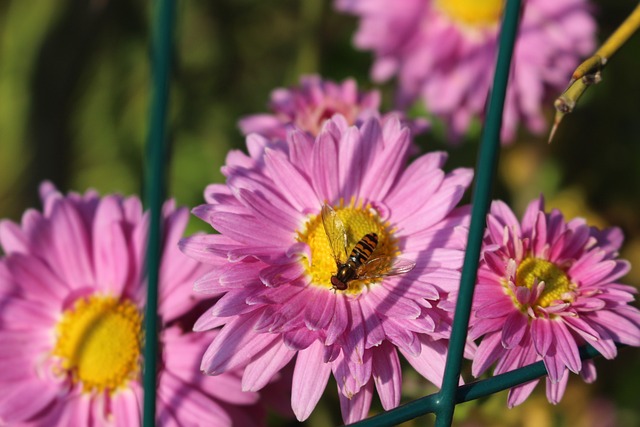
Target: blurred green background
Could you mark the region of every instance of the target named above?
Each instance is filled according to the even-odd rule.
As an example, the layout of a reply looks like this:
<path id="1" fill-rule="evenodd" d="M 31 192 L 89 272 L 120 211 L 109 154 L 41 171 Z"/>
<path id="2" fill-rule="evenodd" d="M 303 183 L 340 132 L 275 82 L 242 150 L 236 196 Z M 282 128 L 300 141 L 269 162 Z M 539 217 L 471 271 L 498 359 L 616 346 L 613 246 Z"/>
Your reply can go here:
<path id="1" fill-rule="evenodd" d="M 103 193 L 140 194 L 144 146 L 148 126 L 150 2 L 113 0 L 0 1 L 0 218 L 19 219 L 25 209 L 40 206 L 37 194 L 38 183 L 48 178 L 64 191 L 94 188 Z M 329 0 L 277 0 L 218 0 L 211 2 L 179 1 L 174 74 L 171 97 L 171 164 L 168 172 L 169 192 L 181 204 L 193 207 L 201 203 L 203 189 L 210 182 L 223 182 L 219 170 L 229 149 L 242 147 L 244 141 L 235 124 L 241 116 L 265 111 L 271 89 L 296 84 L 301 74 L 316 73 L 338 81 L 353 75 L 364 89 L 375 88 L 368 76 L 371 56 L 350 46 L 357 20 L 333 11 Z M 503 149 L 495 196 L 506 199 L 519 213 L 531 199 L 544 192 L 550 207 L 560 207 L 568 217 L 583 216 L 596 226 L 621 226 L 627 238 L 622 255 L 636 265 L 625 282 L 640 286 L 640 57 L 640 36 L 636 35 L 613 59 L 603 73 L 604 81 L 587 92 L 576 112 L 565 119 L 552 145 L 546 144 L 546 135 L 534 136 L 522 131 L 516 143 Z M 542 386 L 523 406 L 507 411 L 505 393 L 458 407 L 455 424 L 469 426 L 640 426 L 640 350 L 624 348 L 616 362 L 597 361 L 599 380 L 593 385 L 586 385 L 574 375 L 562 403 L 554 407 L 546 402 Z M 449 166 L 474 166 L 479 130 L 471 131 L 463 145 L 449 146 L 435 124 L 436 131 L 417 139 L 424 150 L 445 149 L 450 152 Z M 602 1 L 593 4 L 602 41 L 637 4 L 631 0 Z M 306 424 L 314 427 L 339 423 L 339 411 L 333 387 Z M 404 402 L 433 391 L 416 375 L 407 371 Z M 388 108 L 392 85 L 381 88 Z M 207 228 L 194 219 L 188 232 Z M 406 425 L 423 425 L 428 416 Z"/>

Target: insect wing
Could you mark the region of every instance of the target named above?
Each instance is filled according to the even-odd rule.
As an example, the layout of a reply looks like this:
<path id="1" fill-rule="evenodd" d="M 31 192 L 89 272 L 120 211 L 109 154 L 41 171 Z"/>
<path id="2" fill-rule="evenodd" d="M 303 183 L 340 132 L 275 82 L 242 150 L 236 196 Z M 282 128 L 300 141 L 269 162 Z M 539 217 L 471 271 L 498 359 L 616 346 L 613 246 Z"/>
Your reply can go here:
<path id="1" fill-rule="evenodd" d="M 385 256 L 371 259 L 362 265 L 357 271 L 358 279 L 364 279 L 377 278 L 402 274 L 409 272 L 415 267 L 415 262 L 406 259 Z"/>
<path id="2" fill-rule="evenodd" d="M 321 211 L 323 224 L 333 255 L 337 262 L 344 263 L 346 262 L 348 256 L 347 251 L 347 235 L 345 227 L 333 208 L 327 204 L 324 204 Z"/>

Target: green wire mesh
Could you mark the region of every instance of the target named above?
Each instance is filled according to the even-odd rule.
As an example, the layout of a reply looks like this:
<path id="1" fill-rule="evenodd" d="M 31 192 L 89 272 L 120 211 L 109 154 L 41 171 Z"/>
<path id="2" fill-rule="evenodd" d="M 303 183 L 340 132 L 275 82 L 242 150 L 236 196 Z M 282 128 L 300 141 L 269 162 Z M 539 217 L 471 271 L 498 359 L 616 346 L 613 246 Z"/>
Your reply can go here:
<path id="1" fill-rule="evenodd" d="M 170 72 L 175 10 L 175 2 L 171 0 L 158 0 L 155 5 L 154 29 L 152 44 L 152 98 L 151 102 L 149 132 L 146 155 L 145 182 L 145 203 L 150 212 L 150 220 L 147 253 L 147 270 L 148 284 L 145 320 L 144 366 L 143 375 L 144 396 L 143 409 L 143 425 L 150 427 L 155 425 L 156 401 L 156 381 L 158 345 L 158 318 L 157 314 L 158 296 L 158 285 L 161 251 L 162 209 L 166 191 L 165 176 L 167 144 L 166 123 L 170 85 Z"/>
<path id="2" fill-rule="evenodd" d="M 465 344 L 486 216 L 491 202 L 491 190 L 498 161 L 503 108 L 513 49 L 517 33 L 521 4 L 521 0 L 507 0 L 499 42 L 499 49 L 493 85 L 478 155 L 472 205 L 471 221 L 452 333 L 442 387 L 439 392 L 413 401 L 371 418 L 352 424 L 359 426 L 390 426 L 430 413 L 435 413 L 437 427 L 451 425 L 456 404 L 480 398 L 538 378 L 547 373 L 542 361 L 513 371 L 462 386 L 458 386 Z M 148 293 L 145 320 L 143 426 L 155 426 L 156 368 L 158 345 L 157 290 L 161 243 L 161 211 L 165 197 L 166 139 L 166 120 L 168 103 L 173 32 L 175 17 L 175 2 L 171 0 L 157 0 L 155 7 L 152 53 L 152 95 L 145 175 L 145 201 L 151 213 L 147 258 Z M 593 358 L 599 354 L 589 345 L 580 350 L 581 359 Z"/>

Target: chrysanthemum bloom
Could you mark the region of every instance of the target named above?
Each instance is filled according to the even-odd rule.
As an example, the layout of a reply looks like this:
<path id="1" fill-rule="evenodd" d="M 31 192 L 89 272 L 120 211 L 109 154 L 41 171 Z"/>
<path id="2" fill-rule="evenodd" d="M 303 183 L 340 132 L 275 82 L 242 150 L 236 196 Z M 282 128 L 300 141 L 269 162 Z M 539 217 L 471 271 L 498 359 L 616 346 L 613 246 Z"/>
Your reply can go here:
<path id="1" fill-rule="evenodd" d="M 195 291 L 224 295 L 196 324 L 197 331 L 224 325 L 203 358 L 202 369 L 213 376 L 248 362 L 243 377 L 243 389 L 257 391 L 296 356 L 290 403 L 299 421 L 308 418 L 324 390 L 332 372 L 337 382 L 344 422 L 352 422 L 366 417 L 375 387 L 385 410 L 399 405 L 401 377 L 398 349 L 421 374 L 439 386 L 445 361 L 453 305 L 466 239 L 463 225 L 468 219 L 468 208 L 455 208 L 472 178 L 472 171 L 460 168 L 446 175 L 441 169 L 446 157 L 443 152 L 424 155 L 406 167 L 407 153 L 411 143 L 409 130 L 395 117 L 368 120 L 360 126 L 349 126 L 345 118 L 339 115 L 327 121 L 316 139 L 298 129 L 290 133 L 286 145 L 275 145 L 255 134 L 250 142 L 251 158 L 235 151 L 225 169 L 227 185 L 211 185 L 204 194 L 208 203 L 193 210 L 196 215 L 211 224 L 220 234 L 190 237 L 182 242 L 183 251 L 204 263 L 226 264 L 196 281 Z M 340 291 L 331 282 L 338 269 L 334 253 L 343 260 L 365 236 L 375 232 L 377 241 L 369 259 L 383 258 L 376 266 L 380 275 L 365 280 L 359 274 Z M 347 245 L 332 251 L 321 213 L 324 204 L 330 205 L 345 228 Z M 410 272 L 401 275 L 385 276 L 397 256 L 416 265 Z M 345 238 L 339 232 L 333 241 Z"/>
<path id="2" fill-rule="evenodd" d="M 546 392 L 548 400 L 555 404 L 562 398 L 568 379 L 569 371 L 580 374 L 587 383 L 596 380 L 594 361 L 580 361 L 578 347 L 589 343 L 606 358 L 611 359 L 616 356 L 616 343 L 640 346 L 640 310 L 628 304 L 634 300 L 635 288 L 618 283 L 618 279 L 629 271 L 629 262 L 616 258 L 623 239 L 620 229 L 612 228 L 601 231 L 586 225 L 583 219 L 565 220 L 559 211 L 544 212 L 543 198 L 529 204 L 521 224 L 507 206 L 499 200 L 493 203 L 488 217 L 483 252 L 474 299 L 470 333 L 472 339 L 483 338 L 473 361 L 472 372 L 475 377 L 481 374 L 497 361 L 494 373 L 500 374 L 543 359 L 548 372 Z M 508 405 L 512 407 L 523 402 L 538 384 L 536 380 L 509 390 Z"/>
<path id="3" fill-rule="evenodd" d="M 40 186 L 45 211 L 27 210 L 20 225 L 7 220 L 0 222 L 0 243 L 5 254 L 0 263 L 0 424 L 40 426 L 101 426 L 105 425 L 136 426 L 140 424 L 142 395 L 141 374 L 141 346 L 143 339 L 143 311 L 145 302 L 144 251 L 147 236 L 148 216 L 142 209 L 139 199 L 112 195 L 101 198 L 94 192 L 62 196 L 49 182 Z M 207 271 L 181 253 L 176 246 L 188 219 L 188 212 L 168 202 L 164 209 L 164 240 L 160 275 L 159 314 L 163 327 L 159 332 L 160 348 L 157 396 L 157 418 L 159 425 L 230 425 L 236 420 L 242 425 L 256 424 L 246 413 L 232 408 L 233 404 L 254 404 L 257 398 L 256 393 L 242 393 L 239 375 L 231 373 L 215 379 L 203 376 L 198 369 L 200 358 L 215 331 L 208 337 L 182 331 L 169 324 L 194 306 L 189 291 L 195 278 Z"/>
<path id="4" fill-rule="evenodd" d="M 258 114 L 247 116 L 239 121 L 239 127 L 244 135 L 257 133 L 271 140 L 285 140 L 287 132 L 294 128 L 305 130 L 315 137 L 320 131 L 325 121 L 331 118 L 335 114 L 342 114 L 350 125 L 363 122 L 370 117 L 379 115 L 380 99 L 380 93 L 376 90 L 365 92 L 358 90 L 357 84 L 354 79 L 347 79 L 340 83 L 324 79 L 316 75 L 301 76 L 299 86 L 288 88 L 279 88 L 272 91 L 269 107 L 273 114 Z M 418 119 L 407 122 L 414 133 L 425 131 L 427 121 Z M 403 114 L 400 112 L 388 113 L 403 118 Z"/>
<path id="5" fill-rule="evenodd" d="M 377 0 L 335 0 L 337 9 L 360 16 L 360 25 L 353 42 L 358 48 L 374 51 L 375 62 L 371 72 L 373 80 L 381 82 L 396 76 L 399 84 L 398 101 L 401 108 L 421 97 L 428 110 L 446 121 L 454 135 L 463 134 L 468 128 L 472 118 L 482 114 L 489 88 L 492 81 L 503 1 L 435 0 L 408 0 L 395 3 Z M 524 12 L 514 52 L 512 73 L 505 101 L 503 136 L 505 140 L 513 139 L 518 123 L 522 120 L 531 131 L 541 134 L 546 128 L 542 107 L 548 95 L 556 96 L 565 86 L 580 57 L 589 54 L 594 47 L 595 25 L 585 0 L 528 0 L 524 6 Z"/>

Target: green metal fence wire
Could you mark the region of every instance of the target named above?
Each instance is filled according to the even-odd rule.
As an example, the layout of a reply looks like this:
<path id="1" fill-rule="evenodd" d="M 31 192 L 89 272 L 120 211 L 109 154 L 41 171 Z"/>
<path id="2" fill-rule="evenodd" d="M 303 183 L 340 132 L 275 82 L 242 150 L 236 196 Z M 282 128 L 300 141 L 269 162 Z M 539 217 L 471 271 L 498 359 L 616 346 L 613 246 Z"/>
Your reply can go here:
<path id="1" fill-rule="evenodd" d="M 152 45 L 152 95 L 150 107 L 150 117 L 146 156 L 145 181 L 145 203 L 150 212 L 150 221 L 146 260 L 148 283 L 145 319 L 145 333 L 143 382 L 144 390 L 143 425 L 149 427 L 155 425 L 157 355 L 158 351 L 158 318 L 157 314 L 158 296 L 158 283 L 161 252 L 162 208 L 166 192 L 165 188 L 166 158 L 167 150 L 166 121 L 170 88 L 170 73 L 173 44 L 173 32 L 175 17 L 175 0 L 158 0 L 155 5 L 155 12 Z"/>
<path id="2" fill-rule="evenodd" d="M 451 426 L 455 405 L 455 393 L 459 382 L 461 366 L 466 339 L 483 235 L 485 230 L 486 216 L 492 199 L 492 187 L 497 166 L 500 147 L 500 134 L 504 102 L 511 64 L 512 55 L 518 28 L 521 4 L 520 0 L 509 0 L 506 5 L 499 41 L 499 48 L 492 89 L 490 94 L 487 114 L 480 144 L 473 195 L 471 220 L 459 292 L 457 300 L 451 339 L 445 369 L 442 387 L 437 400 L 436 427 Z"/>
<path id="3" fill-rule="evenodd" d="M 547 373 L 542 361 L 513 371 L 462 386 L 458 386 L 465 344 L 486 216 L 491 202 L 491 191 L 498 159 L 503 108 L 513 49 L 516 37 L 521 6 L 521 0 L 507 0 L 499 41 L 499 49 L 493 86 L 479 150 L 473 194 L 471 221 L 452 333 L 441 392 L 421 398 L 371 418 L 352 424 L 364 427 L 395 425 L 429 413 L 435 413 L 437 427 L 451 425 L 456 405 L 465 402 L 489 395 L 538 378 Z M 175 8 L 175 0 L 157 0 L 155 6 L 154 27 L 152 43 L 152 95 L 149 134 L 146 156 L 145 183 L 145 201 L 151 213 L 147 257 L 148 291 L 145 321 L 143 426 L 148 427 L 155 426 L 156 366 L 158 350 L 157 331 L 157 292 L 161 242 L 161 214 L 165 193 L 165 175 L 167 146 L 166 127 Z M 599 354 L 589 345 L 580 350 L 581 359 L 593 358 Z"/>

